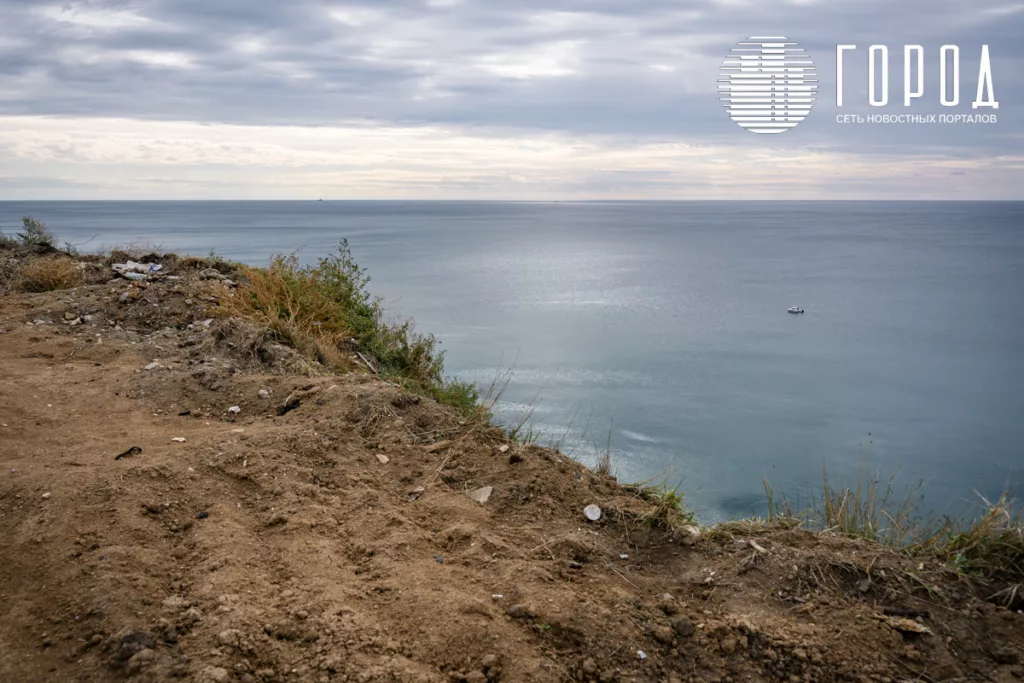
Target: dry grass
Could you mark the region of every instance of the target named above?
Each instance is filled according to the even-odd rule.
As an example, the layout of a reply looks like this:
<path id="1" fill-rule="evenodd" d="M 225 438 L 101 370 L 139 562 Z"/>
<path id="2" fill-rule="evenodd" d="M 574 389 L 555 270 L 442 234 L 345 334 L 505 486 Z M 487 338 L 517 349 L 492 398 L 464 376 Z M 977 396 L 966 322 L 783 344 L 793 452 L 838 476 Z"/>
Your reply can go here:
<path id="1" fill-rule="evenodd" d="M 480 414 L 479 395 L 474 385 L 447 378 L 443 375 L 443 352 L 437 351 L 434 336 L 415 333 L 411 321 L 395 323 L 386 320 L 379 300 L 371 296 L 366 288 L 369 278 L 353 260 L 347 243 L 343 241 L 336 253 L 320 260 L 316 266 L 301 266 L 294 255 L 275 257 L 266 268 L 239 267 L 241 283 L 236 295 L 222 300 L 225 313 L 254 321 L 274 340 L 289 346 L 333 371 L 346 371 L 359 364 L 410 391 L 429 396 L 468 415 Z"/>
<path id="2" fill-rule="evenodd" d="M 68 289 L 79 286 L 85 283 L 85 276 L 74 260 L 64 257 L 56 256 L 31 259 L 21 264 L 14 273 L 11 282 L 11 288 L 16 291 L 34 293 Z"/>
<path id="3" fill-rule="evenodd" d="M 228 313 L 253 320 L 265 328 L 277 340 L 290 346 L 330 368 L 338 370 L 350 367 L 350 363 L 341 350 L 342 344 L 353 336 L 353 332 L 342 304 L 328 297 L 319 285 L 316 273 L 300 269 L 294 256 L 290 257 L 277 256 L 266 269 L 246 267 L 242 269 L 246 287 L 237 296 L 221 300 Z"/>
<path id="4" fill-rule="evenodd" d="M 1016 599 L 1024 582 L 1024 512 L 1008 492 L 993 502 L 980 496 L 980 503 L 952 516 L 921 515 L 919 509 L 922 501 L 921 483 L 904 493 L 897 493 L 893 478 L 884 480 L 877 476 L 869 476 L 863 467 L 855 486 L 842 488 L 834 485 L 823 468 L 823 494 L 799 513 L 794 513 L 788 502 L 776 500 L 775 492 L 768 482 L 764 481 L 769 507 L 769 520 L 798 520 L 803 526 L 870 541 L 919 557 L 935 558 L 944 562 L 954 571 L 973 579 L 994 580 L 1008 587 L 1010 599 Z"/>

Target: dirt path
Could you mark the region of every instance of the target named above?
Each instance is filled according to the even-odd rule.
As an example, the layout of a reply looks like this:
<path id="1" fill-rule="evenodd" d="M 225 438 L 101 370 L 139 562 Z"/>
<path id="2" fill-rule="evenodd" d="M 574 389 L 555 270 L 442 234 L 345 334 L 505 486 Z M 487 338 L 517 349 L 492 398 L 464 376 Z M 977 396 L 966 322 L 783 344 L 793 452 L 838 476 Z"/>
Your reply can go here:
<path id="1" fill-rule="evenodd" d="M 692 547 L 658 522 L 651 504 L 557 453 L 507 442 L 499 430 L 463 424 L 449 411 L 369 376 L 307 377 L 260 370 L 210 320 L 200 283 L 155 283 L 127 298 L 128 283 L 89 286 L 57 294 L 0 296 L 0 681 L 337 681 L 784 681 L 1017 680 L 1024 675 L 1024 615 L 980 600 L 941 567 L 923 565 L 872 545 L 788 528 L 738 524 L 708 532 Z M 600 523 L 587 523 L 581 509 L 592 502 L 606 510 Z M 463 494 L 486 485 L 494 488 L 484 505 Z M 142 452 L 115 459 L 132 446 Z"/>

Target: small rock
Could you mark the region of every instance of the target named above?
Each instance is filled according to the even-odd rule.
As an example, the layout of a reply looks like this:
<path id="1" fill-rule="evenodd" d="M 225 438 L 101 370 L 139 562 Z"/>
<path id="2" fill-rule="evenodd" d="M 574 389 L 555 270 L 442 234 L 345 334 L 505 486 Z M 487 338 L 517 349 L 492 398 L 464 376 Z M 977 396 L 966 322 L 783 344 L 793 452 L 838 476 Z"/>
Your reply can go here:
<path id="1" fill-rule="evenodd" d="M 507 444 L 503 444 L 498 448 L 499 452 L 503 454 L 507 452 L 509 450 L 509 446 Z"/>
<path id="2" fill-rule="evenodd" d="M 674 638 L 673 630 L 666 626 L 660 626 L 654 628 L 652 632 L 653 637 L 660 643 L 665 644 L 670 644 L 673 642 Z"/>
<path id="3" fill-rule="evenodd" d="M 115 660 L 119 662 L 126 662 L 139 652 L 145 649 L 151 649 L 155 647 L 157 642 L 155 634 L 143 631 L 135 631 L 129 633 L 122 637 L 117 651 L 115 654 Z"/>
<path id="4" fill-rule="evenodd" d="M 482 667 L 485 671 L 494 667 L 498 665 L 498 659 L 497 655 L 493 654 L 488 654 L 482 659 L 481 664 Z"/>
<path id="5" fill-rule="evenodd" d="M 388 464 L 389 460 L 389 458 L 386 454 L 378 453 L 377 452 L 376 457 L 381 464 Z"/>
<path id="6" fill-rule="evenodd" d="M 147 371 L 152 371 L 160 369 L 163 367 L 159 362 L 153 362 L 147 364 L 143 369 Z"/>
<path id="7" fill-rule="evenodd" d="M 637 655 L 639 659 L 644 660 L 648 657 L 647 656 L 646 653 L 642 650 L 637 650 Z"/>
<path id="8" fill-rule="evenodd" d="M 88 315 L 82 316 L 82 321 L 86 323 L 90 323 L 94 321 L 95 320 L 95 316 L 90 314 L 91 315 Z"/>
<path id="9" fill-rule="evenodd" d="M 582 673 L 587 676 L 594 676 L 598 670 L 597 665 L 594 659 L 588 657 L 582 662 L 581 669 Z"/>
<path id="10" fill-rule="evenodd" d="M 697 543 L 700 538 L 701 534 L 700 530 L 696 527 L 691 525 L 685 525 L 679 530 L 682 535 L 681 544 L 687 546 L 691 546 Z"/>
<path id="11" fill-rule="evenodd" d="M 737 642 L 735 638 L 730 637 L 726 637 L 721 640 L 719 644 L 723 654 L 730 655 L 735 653 L 737 646 Z"/>
<path id="12" fill-rule="evenodd" d="M 672 621 L 672 627 L 676 634 L 684 638 L 692 636 L 695 632 L 695 627 L 691 619 L 685 615 L 681 615 Z"/>
<path id="13" fill-rule="evenodd" d="M 270 398 L 270 392 L 266 389 L 261 389 L 257 391 L 258 398 L 265 400 Z"/>
<path id="14" fill-rule="evenodd" d="M 52 493 L 50 492 L 46 492 L 42 494 L 42 499 L 47 500 L 51 498 L 52 497 Z"/>
<path id="15" fill-rule="evenodd" d="M 237 647 L 241 641 L 242 633 L 237 629 L 228 629 L 220 632 L 217 636 L 217 641 L 219 645 L 227 647 Z"/>
<path id="16" fill-rule="evenodd" d="M 489 486 L 485 486 L 468 492 L 465 495 L 479 504 L 485 504 L 489 499 L 493 491 L 493 487 Z"/>
<path id="17" fill-rule="evenodd" d="M 183 437 L 172 437 L 171 440 L 173 442 L 183 443 L 187 440 Z"/>
<path id="18" fill-rule="evenodd" d="M 63 318 L 64 316 L 64 320 L 68 321 L 75 320 L 78 316 L 75 314 L 71 312 L 65 312 Z"/>
<path id="19" fill-rule="evenodd" d="M 533 611 L 525 606 L 520 604 L 516 604 L 511 606 L 506 610 L 506 614 L 512 618 L 517 619 L 521 619 L 532 618 L 534 615 Z"/>
<path id="20" fill-rule="evenodd" d="M 205 519 L 209 517 L 209 512 L 205 511 L 200 511 L 202 512 L 198 512 L 195 516 L 196 519 Z"/>
<path id="21" fill-rule="evenodd" d="M 209 666 L 202 670 L 200 676 L 200 680 L 203 683 L 227 683 L 230 679 L 230 674 L 225 668 Z"/>
<path id="22" fill-rule="evenodd" d="M 577 570 L 582 569 L 583 566 L 581 562 L 575 561 L 570 561 L 567 566 L 571 569 Z"/>
<path id="23" fill-rule="evenodd" d="M 238 406 L 231 406 L 228 410 L 229 413 L 238 415 L 241 411 L 241 408 Z"/>

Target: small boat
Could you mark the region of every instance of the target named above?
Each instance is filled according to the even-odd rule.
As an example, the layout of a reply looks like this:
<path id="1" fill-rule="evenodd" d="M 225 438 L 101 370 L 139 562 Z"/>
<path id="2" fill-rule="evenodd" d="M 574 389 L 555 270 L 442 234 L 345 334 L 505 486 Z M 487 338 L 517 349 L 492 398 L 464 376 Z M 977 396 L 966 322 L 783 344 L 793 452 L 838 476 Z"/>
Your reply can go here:
<path id="1" fill-rule="evenodd" d="M 802 314 L 805 312 L 803 308 L 795 306 L 788 308 L 788 313 L 793 314 Z"/>

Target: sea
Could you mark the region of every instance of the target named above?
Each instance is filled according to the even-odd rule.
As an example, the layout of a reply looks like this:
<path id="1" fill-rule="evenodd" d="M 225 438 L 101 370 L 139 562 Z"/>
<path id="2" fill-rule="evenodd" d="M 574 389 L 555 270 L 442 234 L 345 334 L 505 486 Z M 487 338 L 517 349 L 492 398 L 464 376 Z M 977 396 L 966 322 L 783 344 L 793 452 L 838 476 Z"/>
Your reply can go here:
<path id="1" fill-rule="evenodd" d="M 821 495 L 824 472 L 839 487 L 876 477 L 900 496 L 921 494 L 923 511 L 957 515 L 1020 485 L 1024 456 L 1024 202 L 616 202 L 279 201 L 0 202 L 0 229 L 15 233 L 24 214 L 44 220 L 61 239 L 87 252 L 130 244 L 264 265 L 273 254 L 293 253 L 312 264 L 347 239 L 356 261 L 368 269 L 371 289 L 396 319 L 413 318 L 419 331 L 438 336 L 448 374 L 503 389 L 497 407 L 499 420 L 592 466 L 610 449 L 612 470 L 620 480 L 676 486 L 704 522 L 766 513 L 766 481 L 776 499 L 805 505 Z"/>

